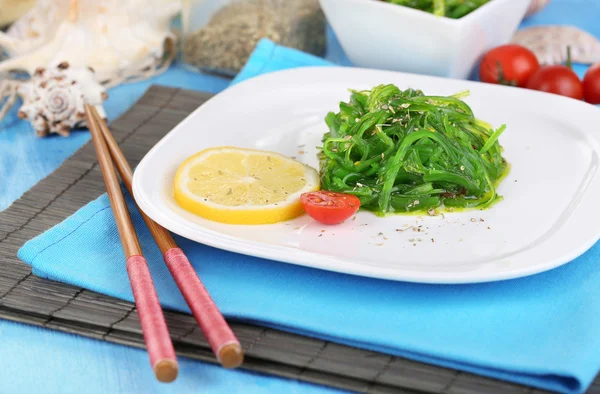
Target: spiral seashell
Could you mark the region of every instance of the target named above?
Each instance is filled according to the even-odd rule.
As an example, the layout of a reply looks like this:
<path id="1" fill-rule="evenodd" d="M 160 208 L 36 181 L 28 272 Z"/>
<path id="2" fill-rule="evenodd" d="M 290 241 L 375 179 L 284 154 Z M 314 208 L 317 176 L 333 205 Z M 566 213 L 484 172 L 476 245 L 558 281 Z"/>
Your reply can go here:
<path id="1" fill-rule="evenodd" d="M 547 6 L 550 2 L 550 0 L 531 0 L 531 2 L 525 16 L 526 18 L 540 11 Z"/>
<path id="2" fill-rule="evenodd" d="M 66 114 L 69 110 L 69 106 L 70 90 L 66 89 L 60 89 L 55 86 L 48 90 L 47 96 L 46 103 L 48 111 L 57 114 Z"/>
<path id="3" fill-rule="evenodd" d="M 18 113 L 19 118 L 30 120 L 38 136 L 45 136 L 52 133 L 68 136 L 73 128 L 85 126 L 84 104 L 88 103 L 95 106 L 103 117 L 105 117 L 102 107 L 102 102 L 108 97 L 105 88 L 96 81 L 93 72 L 88 68 L 70 68 L 68 64 L 62 63 L 55 68 L 39 69 L 34 73 L 31 80 L 19 87 L 19 93 L 23 98 L 23 104 Z"/>

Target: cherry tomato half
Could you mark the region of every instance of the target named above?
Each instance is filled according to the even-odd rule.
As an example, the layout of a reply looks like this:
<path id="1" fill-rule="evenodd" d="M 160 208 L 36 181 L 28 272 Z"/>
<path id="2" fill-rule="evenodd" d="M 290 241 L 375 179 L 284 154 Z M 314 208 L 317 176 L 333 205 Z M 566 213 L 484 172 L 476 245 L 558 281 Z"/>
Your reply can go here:
<path id="1" fill-rule="evenodd" d="M 541 67 L 529 80 L 526 86 L 529 89 L 538 90 L 561 95 L 581 100 L 583 97 L 583 86 L 577 74 L 569 67 L 561 65 L 554 65 Z"/>
<path id="2" fill-rule="evenodd" d="M 480 79 L 482 82 L 515 86 L 521 87 L 525 87 L 528 80 L 540 67 L 538 60 L 534 53 L 527 48 L 519 45 L 510 44 L 497 47 L 491 50 L 484 55 L 479 67 Z"/>
<path id="3" fill-rule="evenodd" d="M 315 191 L 301 194 L 300 200 L 307 214 L 320 223 L 331 225 L 341 223 L 356 213 L 360 206 L 360 200 L 354 195 L 328 191 Z"/>
<path id="4" fill-rule="evenodd" d="M 583 87 L 585 100 L 589 103 L 594 104 L 600 104 L 600 63 L 599 63 L 589 68 L 584 77 L 583 82 Z"/>

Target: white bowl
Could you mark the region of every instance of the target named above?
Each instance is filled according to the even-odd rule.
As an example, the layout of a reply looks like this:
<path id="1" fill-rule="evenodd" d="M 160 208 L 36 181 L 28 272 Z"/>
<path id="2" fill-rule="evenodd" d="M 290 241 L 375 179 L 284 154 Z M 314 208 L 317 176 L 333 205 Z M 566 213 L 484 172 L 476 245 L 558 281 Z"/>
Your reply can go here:
<path id="1" fill-rule="evenodd" d="M 530 0 L 493 0 L 459 20 L 435 16 L 429 13 L 377 0 L 320 0 L 321 6 L 349 59 L 355 66 L 407 72 L 454 78 L 466 79 L 481 56 L 489 49 L 509 42 L 523 18 L 530 3 Z"/>

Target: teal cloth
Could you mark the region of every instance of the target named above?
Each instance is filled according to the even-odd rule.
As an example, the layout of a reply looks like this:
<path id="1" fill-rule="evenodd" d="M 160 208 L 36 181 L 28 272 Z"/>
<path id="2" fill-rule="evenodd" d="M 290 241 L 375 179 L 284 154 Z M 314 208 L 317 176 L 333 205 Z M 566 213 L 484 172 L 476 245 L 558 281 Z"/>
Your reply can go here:
<path id="1" fill-rule="evenodd" d="M 318 66 L 329 66 L 335 64 L 319 57 L 312 56 L 295 49 L 279 46 L 267 39 L 262 39 L 257 45 L 247 63 L 244 67 L 231 82 L 232 85 L 259 75 L 292 68 Z"/>
<path id="2" fill-rule="evenodd" d="M 600 272 L 597 268 L 600 246 L 596 246 L 574 262 L 549 272 L 522 279 L 486 284 L 452 286 L 412 284 L 364 278 L 312 269 L 225 252 L 177 237 L 178 242 L 190 259 L 220 308 L 227 317 L 258 323 L 289 331 L 501 379 L 569 393 L 581 392 L 590 384 L 600 367 Z M 36 275 L 72 284 L 124 299 L 132 300 L 117 232 L 107 196 L 101 196 L 62 223 L 25 244 L 18 256 L 32 266 Z M 259 73 L 301 65 L 327 66 L 326 62 L 301 52 L 277 46 L 268 40 L 262 40 L 236 82 Z M 166 308 L 189 312 L 138 213 L 131 207 L 134 221 L 162 303 Z"/>

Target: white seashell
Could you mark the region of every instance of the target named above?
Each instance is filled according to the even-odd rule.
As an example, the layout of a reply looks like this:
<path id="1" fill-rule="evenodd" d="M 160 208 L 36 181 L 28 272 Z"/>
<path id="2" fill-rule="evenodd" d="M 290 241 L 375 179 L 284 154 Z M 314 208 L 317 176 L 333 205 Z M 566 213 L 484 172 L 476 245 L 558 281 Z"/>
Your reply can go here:
<path id="1" fill-rule="evenodd" d="M 165 47 L 172 59 L 174 35 L 170 29 L 171 20 L 180 11 L 180 0 L 73 0 L 68 1 L 39 0 L 34 8 L 11 26 L 7 33 L 0 33 L 0 45 L 11 58 L 0 63 L 0 72 L 23 70 L 31 74 L 39 67 L 54 67 L 66 60 L 73 67 L 92 67 L 96 72 L 96 78 L 107 85 L 116 80 L 121 80 L 147 74 L 147 70 L 155 70 L 163 64 L 165 55 Z"/>
<path id="2" fill-rule="evenodd" d="M 547 6 L 550 2 L 550 0 L 531 0 L 531 3 L 527 11 L 525 16 L 526 18 L 540 11 Z"/>
<path id="3" fill-rule="evenodd" d="M 585 64 L 592 64 L 600 61 L 600 40 L 588 33 L 578 28 L 570 26 L 560 26 L 539 26 L 526 28 L 518 31 L 514 36 L 512 41 L 517 44 L 525 46 L 535 53 L 540 63 L 548 65 L 564 63 L 567 59 L 567 47 L 571 46 L 571 55 L 573 62 Z"/>
<path id="4" fill-rule="evenodd" d="M 23 104 L 17 113 L 20 118 L 30 120 L 38 136 L 45 136 L 51 133 L 57 133 L 63 136 L 68 136 L 73 128 L 85 126 L 85 119 L 84 104 L 87 103 L 96 107 L 102 117 L 107 118 L 101 104 L 107 97 L 106 89 L 95 80 L 93 71 L 87 68 L 71 68 L 66 62 L 54 68 L 36 70 L 31 79 L 19 86 L 18 93 L 23 99 Z"/>

